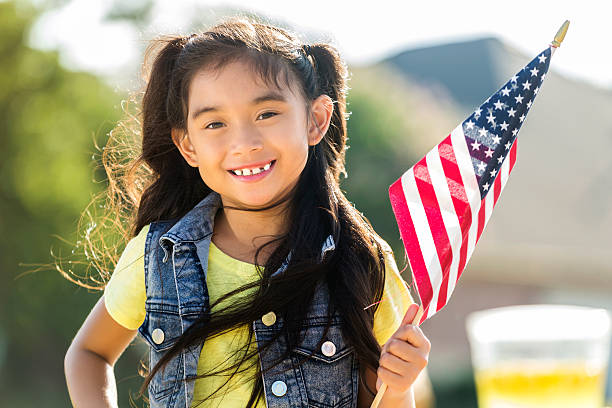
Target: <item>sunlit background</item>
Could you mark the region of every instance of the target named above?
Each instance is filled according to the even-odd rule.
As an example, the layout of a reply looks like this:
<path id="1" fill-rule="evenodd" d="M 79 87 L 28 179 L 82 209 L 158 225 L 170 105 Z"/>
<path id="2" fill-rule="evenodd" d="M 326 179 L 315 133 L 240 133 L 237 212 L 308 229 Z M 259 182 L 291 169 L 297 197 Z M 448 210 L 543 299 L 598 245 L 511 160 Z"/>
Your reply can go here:
<path id="1" fill-rule="evenodd" d="M 565 19 L 572 21 L 565 41 L 552 60 L 550 73 L 522 129 L 517 164 L 493 216 L 447 307 L 422 326 L 433 345 L 428 370 L 433 392 L 428 407 L 476 407 L 476 393 L 465 324 L 468 313 L 508 305 L 545 303 L 587 306 L 612 310 L 612 60 L 608 24 L 612 9 L 610 1 L 550 2 L 522 1 L 405 2 L 283 1 L 153 1 L 22 0 L 0 2 L 0 122 L 3 134 L 0 143 L 0 407 L 64 407 L 70 404 L 63 374 L 63 358 L 70 341 L 101 293 L 76 287 L 52 269 L 36 266 L 70 253 L 77 239 L 76 221 L 93 193 L 105 188 L 96 143 L 103 146 L 108 133 L 122 116 L 121 101 L 140 86 L 139 70 L 146 41 L 161 33 L 186 33 L 206 27 L 225 15 L 252 14 L 299 32 L 306 42 L 332 41 L 347 60 L 350 68 L 348 177 L 342 189 L 394 249 L 400 270 L 405 266 L 401 241 L 387 196 L 387 187 L 530 59 L 547 46 Z M 141 381 L 137 373 L 138 359 L 145 357 L 144 345 L 135 341 L 115 367 L 121 406 L 143 406 L 143 401 L 134 398 Z M 403 277 L 411 282 L 408 268 Z M 612 400 L 609 377 L 608 398 Z"/>

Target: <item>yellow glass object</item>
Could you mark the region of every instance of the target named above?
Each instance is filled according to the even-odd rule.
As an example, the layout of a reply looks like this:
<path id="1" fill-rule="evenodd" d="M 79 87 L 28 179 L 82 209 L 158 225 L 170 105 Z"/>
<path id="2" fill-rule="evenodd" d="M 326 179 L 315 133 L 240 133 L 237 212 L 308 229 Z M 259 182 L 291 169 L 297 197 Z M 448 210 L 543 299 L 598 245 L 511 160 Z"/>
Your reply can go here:
<path id="1" fill-rule="evenodd" d="M 605 372 L 603 369 L 595 370 L 590 369 L 584 362 L 546 363 L 538 361 L 517 361 L 510 363 L 500 363 L 493 367 L 482 370 L 478 370 L 475 375 L 479 408 L 521 408 L 525 407 L 552 408 L 601 408 L 604 403 Z"/>
<path id="2" fill-rule="evenodd" d="M 604 404 L 605 381 L 609 359 L 611 328 L 610 314 L 605 310 L 571 305 L 521 305 L 480 311 L 469 314 L 466 323 L 471 351 L 479 408 L 601 408 Z"/>

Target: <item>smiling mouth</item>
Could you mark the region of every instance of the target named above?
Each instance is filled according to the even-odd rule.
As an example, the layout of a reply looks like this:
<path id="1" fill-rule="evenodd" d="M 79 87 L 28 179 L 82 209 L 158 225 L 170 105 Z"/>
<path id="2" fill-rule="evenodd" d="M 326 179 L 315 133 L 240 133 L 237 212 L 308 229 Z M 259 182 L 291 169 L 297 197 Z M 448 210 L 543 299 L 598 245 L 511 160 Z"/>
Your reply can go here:
<path id="1" fill-rule="evenodd" d="M 267 175 L 272 169 L 275 166 L 276 160 L 272 160 L 271 162 L 262 167 L 255 169 L 233 170 L 228 170 L 228 174 L 229 173 L 236 178 L 240 179 L 244 181 L 251 180 L 255 181 Z"/>

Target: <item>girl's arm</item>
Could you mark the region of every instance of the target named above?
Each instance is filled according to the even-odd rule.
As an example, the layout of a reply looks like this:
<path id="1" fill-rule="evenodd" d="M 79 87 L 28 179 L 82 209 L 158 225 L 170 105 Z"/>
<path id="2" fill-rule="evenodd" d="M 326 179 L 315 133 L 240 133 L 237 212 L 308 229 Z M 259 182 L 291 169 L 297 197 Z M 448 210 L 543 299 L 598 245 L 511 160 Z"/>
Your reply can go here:
<path id="1" fill-rule="evenodd" d="M 99 300 L 93 308 L 67 350 L 64 362 L 66 380 L 70 397 L 74 407 L 117 407 L 117 393 L 113 368 L 115 363 L 137 334 L 137 330 L 130 330 L 117 323 L 107 312 L 104 302 L 104 295 Z"/>

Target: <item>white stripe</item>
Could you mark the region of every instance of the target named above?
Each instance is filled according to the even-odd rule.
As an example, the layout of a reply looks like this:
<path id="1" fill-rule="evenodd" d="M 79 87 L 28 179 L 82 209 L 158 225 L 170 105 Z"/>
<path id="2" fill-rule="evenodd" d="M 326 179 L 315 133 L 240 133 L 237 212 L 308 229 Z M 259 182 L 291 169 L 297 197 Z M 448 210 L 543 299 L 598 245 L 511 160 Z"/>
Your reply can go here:
<path id="1" fill-rule="evenodd" d="M 465 262 L 466 266 L 470 258 L 475 247 L 476 241 L 478 222 L 478 212 L 480 208 L 481 201 L 480 192 L 470 155 L 461 124 L 451 132 L 451 139 L 460 173 L 472 214 L 472 220 L 468 236 L 468 242 L 467 253 Z"/>
<path id="2" fill-rule="evenodd" d="M 411 168 L 402 175 L 401 180 L 403 191 L 416 233 L 419 245 L 432 288 L 434 297 L 429 301 L 435 305 L 429 308 L 428 318 L 434 314 L 436 310 L 435 306 L 437 302 L 437 295 L 435 288 L 440 286 L 442 275 L 440 264 L 433 239 L 427 219 L 414 176 L 413 168 Z M 427 308 L 427 304 L 422 304 L 423 308 Z"/>
<path id="3" fill-rule="evenodd" d="M 439 154 L 438 146 L 429 152 L 426 157 L 426 161 L 433 188 L 439 205 L 442 218 L 450 243 L 452 253 L 451 264 L 448 270 L 448 282 L 446 299 L 446 303 L 454 288 L 458 273 L 459 256 L 462 239 L 461 228 L 454 207 L 446 176 L 444 172 Z"/>

